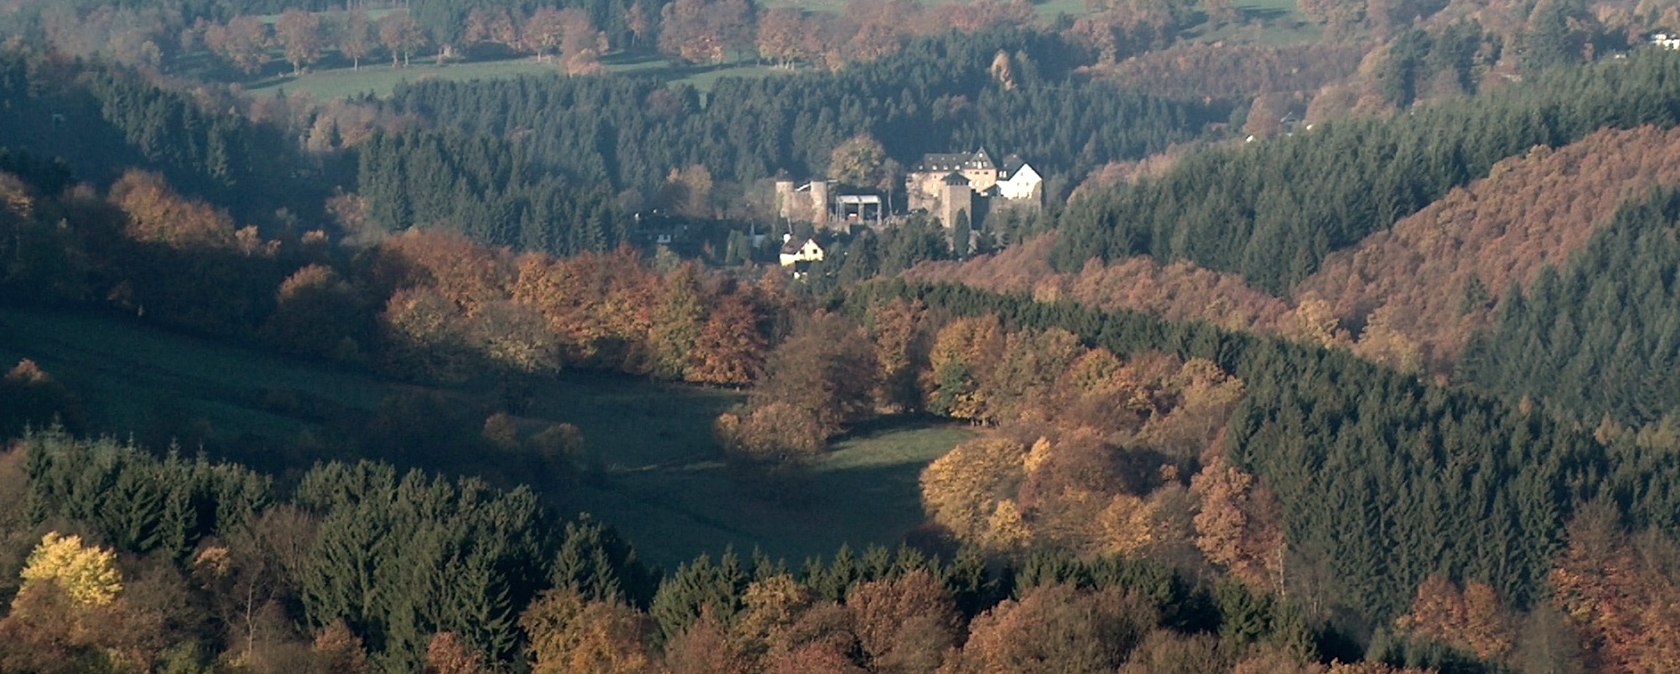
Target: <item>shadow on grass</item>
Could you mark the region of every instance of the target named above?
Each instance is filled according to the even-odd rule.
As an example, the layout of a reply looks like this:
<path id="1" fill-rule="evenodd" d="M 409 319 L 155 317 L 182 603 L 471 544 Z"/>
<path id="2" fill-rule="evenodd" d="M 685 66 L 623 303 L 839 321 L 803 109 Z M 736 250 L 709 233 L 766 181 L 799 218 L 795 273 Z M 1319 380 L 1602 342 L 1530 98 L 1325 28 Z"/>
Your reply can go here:
<path id="1" fill-rule="evenodd" d="M 959 427 L 968 427 L 964 424 L 929 414 L 922 414 L 882 416 L 855 425 L 843 434 L 831 439 L 831 446 L 854 441 L 876 438 L 886 434 L 925 429 Z"/>
<path id="2" fill-rule="evenodd" d="M 1282 8 L 1250 6 L 1239 7 L 1242 22 L 1246 23 L 1257 19 L 1267 23 L 1283 19 L 1289 16 L 1290 12 Z"/>
<path id="3" fill-rule="evenodd" d="M 619 530 L 651 561 L 671 568 L 702 553 L 759 549 L 790 562 L 833 553 L 840 546 L 896 545 L 923 525 L 918 476 L 927 463 L 971 435 L 965 426 L 926 417 L 889 418 L 860 425 L 835 443 L 834 450 L 782 487 L 790 498 L 767 498 L 743 485 L 719 456 L 710 435 L 710 419 L 740 400 L 739 393 L 646 381 L 620 375 L 572 372 L 533 385 L 520 424 L 575 423 L 589 448 L 607 463 L 634 469 L 591 475 L 490 446 L 480 436 L 485 415 L 498 409 L 492 386 L 423 387 L 227 342 L 189 336 L 96 312 L 0 309 L 0 358 L 30 358 L 85 399 L 93 431 L 138 438 L 154 451 L 165 451 L 173 440 L 185 452 L 235 460 L 279 478 L 283 488 L 318 461 L 372 459 L 453 476 L 479 476 L 500 487 L 528 484 L 560 515 L 589 512 Z"/>
<path id="4" fill-rule="evenodd" d="M 743 553 L 758 549 L 770 557 L 796 564 L 808 558 L 830 556 L 843 544 L 858 550 L 872 545 L 893 546 L 914 539 L 925 523 L 918 480 L 926 462 L 915 461 L 808 472 L 782 477 L 777 485 L 750 485 L 739 483 L 740 473 L 718 462 L 704 468 L 615 475 L 605 483 L 575 487 L 563 496 L 564 502 L 609 523 L 635 545 L 643 559 L 670 569 L 703 553 L 715 556 L 730 548 Z"/>
<path id="5" fill-rule="evenodd" d="M 778 473 L 764 467 L 734 466 L 714 460 L 611 475 L 605 483 L 590 486 L 573 495 L 575 504 L 614 524 L 652 561 L 668 566 L 689 560 L 701 553 L 718 554 L 730 546 L 742 552 L 758 549 L 772 557 L 796 563 L 808 557 L 832 555 L 843 543 L 859 549 L 872 545 L 893 546 L 916 538 L 925 527 L 919 480 L 925 465 L 972 435 L 967 426 L 932 417 L 919 416 L 882 419 L 858 426 L 831 446 L 831 451 L 799 470 Z"/>

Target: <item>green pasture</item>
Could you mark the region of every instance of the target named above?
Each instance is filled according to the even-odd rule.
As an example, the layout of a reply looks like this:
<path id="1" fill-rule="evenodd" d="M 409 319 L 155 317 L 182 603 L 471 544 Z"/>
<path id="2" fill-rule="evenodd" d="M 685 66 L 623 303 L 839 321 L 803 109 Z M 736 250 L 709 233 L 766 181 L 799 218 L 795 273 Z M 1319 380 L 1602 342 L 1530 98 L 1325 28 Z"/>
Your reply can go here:
<path id="1" fill-rule="evenodd" d="M 288 72 L 250 83 L 245 90 L 253 95 L 270 95 L 282 91 L 289 95 L 306 94 L 320 101 L 340 99 L 370 94 L 376 97 L 387 97 L 399 84 L 430 80 L 465 81 L 510 78 L 519 76 L 556 74 L 560 72 L 556 61 L 550 60 L 540 63 L 528 55 L 510 59 L 469 62 L 451 62 L 439 67 L 430 59 L 416 57 L 408 67 L 392 67 L 389 62 L 378 58 L 367 60 L 358 70 L 348 67 L 317 69 L 294 77 Z M 702 92 L 709 92 L 718 80 L 725 77 L 761 77 L 794 72 L 774 68 L 749 60 L 714 66 L 678 66 L 660 58 L 650 56 L 630 59 L 608 57 L 604 62 L 608 72 L 616 74 L 641 74 L 659 77 L 672 84 L 687 84 Z"/>
<path id="2" fill-rule="evenodd" d="M 809 12 L 818 13 L 843 14 L 850 0 L 766 0 L 760 4 L 766 8 L 793 7 Z M 1086 0 L 1034 0 L 1034 11 L 1042 18 L 1052 19 L 1062 14 L 1073 16 L 1083 15 L 1089 11 Z M 966 0 L 926 0 L 922 5 L 930 7 L 948 4 L 966 4 Z"/>
<path id="3" fill-rule="evenodd" d="M 830 555 L 843 543 L 858 549 L 871 544 L 894 545 L 923 522 L 918 482 L 922 467 L 971 435 L 966 428 L 944 424 L 910 422 L 864 431 L 836 443 L 829 454 L 812 464 L 807 475 L 771 486 L 780 495 L 769 497 L 744 488 L 729 468 L 713 455 L 694 454 L 685 462 L 641 466 L 613 465 L 603 486 L 581 488 L 580 501 L 596 504 L 592 511 L 621 530 L 656 562 L 669 566 L 704 550 L 716 555 L 731 546 L 743 555 L 756 548 L 795 564 L 808 557 Z"/>
<path id="4" fill-rule="evenodd" d="M 742 393 L 612 376 L 570 373 L 531 385 L 520 421 L 528 427 L 563 422 L 579 426 L 589 454 L 601 463 L 601 475 L 581 484 L 532 471 L 523 457 L 499 455 L 451 457 L 448 470 L 531 484 L 561 512 L 587 511 L 618 528 L 650 560 L 667 566 L 730 546 L 747 553 L 756 547 L 795 563 L 807 556 L 830 554 L 841 545 L 895 544 L 923 521 L 916 482 L 922 467 L 971 434 L 965 427 L 925 421 L 876 424 L 841 439 L 794 484 L 794 498 L 774 498 L 742 487 L 741 478 L 723 464 L 710 430 L 716 415 L 741 401 Z M 175 440 L 183 452 L 216 455 L 225 447 L 242 447 L 242 457 L 295 477 L 315 461 L 350 458 L 330 435 L 367 419 L 388 398 L 417 391 L 434 392 L 470 409 L 495 410 L 497 392 L 492 385 L 430 388 L 339 368 L 330 363 L 286 357 L 224 342 L 168 332 L 127 319 L 88 312 L 0 309 L 0 366 L 28 357 L 82 397 L 91 429 L 159 447 Z"/>
<path id="5" fill-rule="evenodd" d="M 307 94 L 321 101 L 340 99 L 369 94 L 379 97 L 386 97 L 400 84 L 432 80 L 461 81 L 504 78 L 559 72 L 553 61 L 539 63 L 531 58 L 463 63 L 451 63 L 441 67 L 423 57 L 411 61 L 410 67 L 392 67 L 389 61 L 378 58 L 366 60 L 359 69 L 339 68 L 314 70 L 295 77 L 288 74 L 265 79 L 248 87 L 247 91 L 255 95 L 270 95 L 281 90 L 290 94 Z"/>

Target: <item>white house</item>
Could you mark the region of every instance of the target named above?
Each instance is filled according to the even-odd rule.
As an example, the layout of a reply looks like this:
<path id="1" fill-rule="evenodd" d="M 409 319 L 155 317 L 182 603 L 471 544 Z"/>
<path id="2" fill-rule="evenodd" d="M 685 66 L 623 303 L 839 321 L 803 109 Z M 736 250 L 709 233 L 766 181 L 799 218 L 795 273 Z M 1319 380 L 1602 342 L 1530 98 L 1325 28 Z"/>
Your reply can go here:
<path id="1" fill-rule="evenodd" d="M 797 239 L 789 237 L 781 249 L 779 258 L 781 266 L 793 266 L 802 262 L 819 262 L 823 260 L 824 250 L 814 239 L 808 238 Z"/>
<path id="2" fill-rule="evenodd" d="M 1043 178 L 1028 164 L 1020 163 L 1018 167 L 1008 173 L 1008 178 L 1000 179 L 996 184 L 998 197 L 1013 200 L 1037 200 L 1040 195 L 1039 189 Z"/>
<path id="3" fill-rule="evenodd" d="M 1664 33 L 1655 33 L 1651 39 L 1651 43 L 1666 49 L 1673 50 L 1680 50 L 1680 35 L 1672 35 Z"/>

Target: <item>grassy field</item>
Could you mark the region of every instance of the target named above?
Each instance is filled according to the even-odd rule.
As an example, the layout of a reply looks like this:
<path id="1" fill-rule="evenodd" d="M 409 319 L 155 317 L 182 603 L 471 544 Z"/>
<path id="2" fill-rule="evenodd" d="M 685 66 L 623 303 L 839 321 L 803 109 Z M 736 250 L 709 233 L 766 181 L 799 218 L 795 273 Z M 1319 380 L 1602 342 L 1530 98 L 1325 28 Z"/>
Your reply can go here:
<path id="1" fill-rule="evenodd" d="M 369 94 L 379 97 L 387 96 L 401 83 L 429 80 L 464 81 L 510 78 L 525 75 L 546 75 L 560 72 L 554 61 L 538 62 L 533 58 L 524 56 L 510 59 L 450 63 L 440 67 L 427 58 L 415 58 L 407 68 L 394 68 L 386 61 L 376 59 L 365 62 L 359 70 L 346 67 L 319 69 L 294 77 L 288 73 L 276 75 L 250 84 L 245 90 L 254 95 L 269 95 L 281 91 L 291 94 L 306 93 L 319 100 L 333 100 Z M 659 57 L 640 56 L 631 59 L 609 57 L 604 63 L 608 71 L 617 74 L 641 74 L 659 77 L 672 84 L 687 84 L 708 93 L 718 80 L 725 77 L 762 77 L 790 73 L 750 61 L 730 63 L 719 66 L 676 66 Z"/>
<path id="2" fill-rule="evenodd" d="M 766 0 L 760 4 L 767 8 L 786 7 L 795 7 L 810 12 L 819 13 L 842 14 L 850 0 Z M 1086 0 L 1034 0 L 1034 11 L 1041 17 L 1049 19 L 1062 14 L 1078 16 L 1089 12 Z M 922 3 L 926 8 L 947 4 L 963 4 L 967 0 L 927 0 Z"/>
<path id="3" fill-rule="evenodd" d="M 530 423 L 568 422 L 579 426 L 589 451 L 604 464 L 604 477 L 581 485 L 525 470 L 525 463 L 495 456 L 467 457 L 456 470 L 508 476 L 531 483 L 561 511 L 585 510 L 619 528 L 649 560 L 668 566 L 730 545 L 744 553 L 756 547 L 791 561 L 833 552 L 840 545 L 894 544 L 922 521 L 916 479 L 924 465 L 970 435 L 964 427 L 922 422 L 879 425 L 842 439 L 811 470 L 796 503 L 776 502 L 744 493 L 732 472 L 722 464 L 709 430 L 713 417 L 741 400 L 740 393 L 580 373 L 533 385 L 525 418 Z M 158 446 L 175 437 L 189 454 L 203 448 L 213 454 L 225 443 L 306 445 L 298 438 L 334 432 L 323 416 L 364 418 L 392 395 L 428 389 L 470 407 L 492 408 L 495 392 L 471 387 L 427 389 L 367 374 L 343 372 L 323 363 L 283 357 L 211 340 L 175 334 L 111 316 L 74 312 L 0 309 L 0 365 L 28 357 L 84 398 L 91 428 Z M 287 468 L 298 472 L 315 460 L 345 457 L 323 448 L 319 455 L 286 454 Z M 299 410 L 332 410 L 330 414 L 310 414 Z M 312 402 L 277 405 L 275 400 Z"/>
<path id="4" fill-rule="evenodd" d="M 244 86 L 252 95 L 270 95 L 282 91 L 291 94 L 307 94 L 318 100 L 333 100 L 368 94 L 378 97 L 388 96 L 400 83 L 428 80 L 467 81 L 559 73 L 554 61 L 540 63 L 528 55 L 507 59 L 448 63 L 440 67 L 424 54 L 415 56 L 408 68 L 394 68 L 380 58 L 368 59 L 358 70 L 336 61 L 299 76 L 292 76 L 288 67 L 278 61 L 269 63 L 265 76 Z M 1205 25 L 1192 30 L 1189 38 L 1203 41 L 1235 39 L 1273 44 L 1292 44 L 1319 38 L 1318 28 L 1301 20 L 1295 0 L 1249 0 L 1236 4 L 1246 18 L 1239 24 L 1211 30 Z M 617 74 L 637 73 L 655 76 L 674 84 L 687 84 L 704 93 L 710 91 L 719 79 L 730 77 L 767 77 L 797 72 L 772 68 L 749 59 L 716 66 L 678 66 L 658 56 L 613 54 L 602 60 L 608 71 Z M 1060 15 L 1079 16 L 1089 12 L 1086 0 L 1043 0 L 1034 3 L 1034 10 L 1042 20 L 1051 21 Z M 842 13 L 849 0 L 767 0 L 766 7 L 793 6 L 813 12 Z M 961 0 L 932 0 L 926 4 L 932 6 Z"/>
<path id="5" fill-rule="evenodd" d="M 917 481 L 922 467 L 971 435 L 965 428 L 943 424 L 909 423 L 877 429 L 837 442 L 828 455 L 815 463 L 808 478 L 788 488 L 799 495 L 793 502 L 771 500 L 744 493 L 727 467 L 713 456 L 678 463 L 637 467 L 619 466 L 612 470 L 605 486 L 580 489 L 580 501 L 596 504 L 591 510 L 621 529 L 656 562 L 669 565 L 692 556 L 692 550 L 719 553 L 728 545 L 745 554 L 756 547 L 794 563 L 807 557 L 831 554 L 843 543 L 858 548 L 870 544 L 892 545 L 923 522 Z M 666 556 L 668 550 L 681 551 L 677 557 Z"/>
<path id="6" fill-rule="evenodd" d="M 453 63 L 440 68 L 424 58 L 411 62 L 411 67 L 394 69 L 387 60 L 373 59 L 365 62 L 360 69 L 342 68 L 316 70 L 297 77 L 286 75 L 263 80 L 246 89 L 253 94 L 266 95 L 282 90 L 289 94 L 306 93 L 319 100 L 341 99 L 370 93 L 378 97 L 388 96 L 398 84 L 433 79 L 455 81 L 506 78 L 530 74 L 543 74 L 557 72 L 552 62 L 540 63 L 528 58 L 468 63 Z"/>

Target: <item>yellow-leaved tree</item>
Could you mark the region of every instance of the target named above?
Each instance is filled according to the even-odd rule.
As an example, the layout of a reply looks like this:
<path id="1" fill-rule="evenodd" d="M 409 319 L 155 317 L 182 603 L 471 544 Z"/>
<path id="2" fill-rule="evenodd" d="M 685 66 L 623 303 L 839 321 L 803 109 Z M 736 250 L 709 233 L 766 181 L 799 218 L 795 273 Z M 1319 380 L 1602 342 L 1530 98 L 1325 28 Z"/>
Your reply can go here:
<path id="1" fill-rule="evenodd" d="M 76 604 L 105 606 L 114 599 L 122 587 L 120 574 L 115 565 L 115 553 L 95 546 L 84 545 L 78 535 L 62 536 L 55 532 L 48 532 L 30 555 L 22 572 L 23 590 L 38 583 L 56 583 Z"/>

